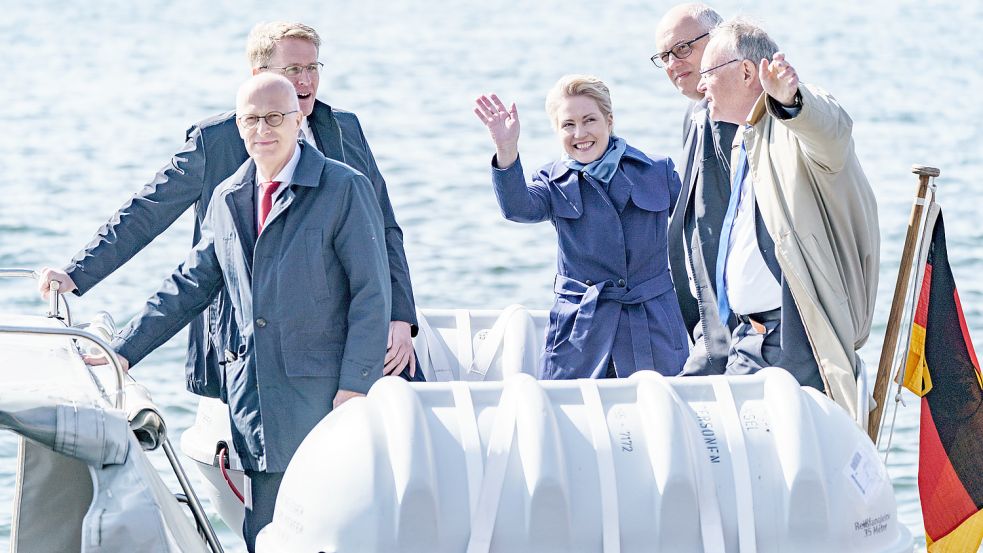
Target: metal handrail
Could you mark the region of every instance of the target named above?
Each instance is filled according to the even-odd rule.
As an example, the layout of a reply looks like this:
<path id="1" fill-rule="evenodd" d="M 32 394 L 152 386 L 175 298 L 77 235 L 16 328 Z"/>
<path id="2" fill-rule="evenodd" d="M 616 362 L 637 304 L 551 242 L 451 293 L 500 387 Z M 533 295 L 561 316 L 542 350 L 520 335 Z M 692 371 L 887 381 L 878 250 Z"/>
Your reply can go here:
<path id="1" fill-rule="evenodd" d="M 0 277 L 21 277 L 38 278 L 38 273 L 34 270 L 30 269 L 12 268 L 0 268 Z"/>
<path id="2" fill-rule="evenodd" d="M 166 434 L 162 444 L 166 456 L 185 495 L 188 504 L 196 521 L 203 532 L 206 541 L 214 553 L 225 553 L 206 514 L 197 495 L 194 491 L 186 474 Z"/>
<path id="3" fill-rule="evenodd" d="M 108 342 L 99 337 L 87 331 L 71 327 L 63 328 L 0 325 L 0 334 L 42 335 L 55 336 L 65 336 L 88 341 L 96 345 L 104 354 L 114 370 L 117 383 L 116 397 L 114 403 L 114 407 L 123 410 L 123 391 L 125 371 L 119 358 Z"/>
<path id="4" fill-rule="evenodd" d="M 65 305 L 65 320 L 70 327 L 72 323 L 67 301 L 59 291 L 59 284 L 56 280 L 50 283 L 49 304 L 49 309 L 47 315 L 50 318 L 60 318 L 59 301 Z M 21 268 L 0 268 L 0 278 L 7 278 L 11 277 L 18 278 L 32 278 L 36 280 L 40 278 L 40 274 L 36 270 Z"/>

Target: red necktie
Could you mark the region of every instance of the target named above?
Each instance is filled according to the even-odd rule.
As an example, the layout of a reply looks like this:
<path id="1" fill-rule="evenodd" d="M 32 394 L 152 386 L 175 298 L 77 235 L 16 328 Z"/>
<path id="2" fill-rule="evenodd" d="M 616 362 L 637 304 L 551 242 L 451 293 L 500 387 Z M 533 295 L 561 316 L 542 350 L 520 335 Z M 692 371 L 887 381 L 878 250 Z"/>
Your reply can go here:
<path id="1" fill-rule="evenodd" d="M 258 233 L 261 233 L 265 225 L 266 220 L 271 210 L 272 205 L 273 195 L 276 191 L 281 183 L 280 181 L 268 181 L 260 184 L 260 201 L 258 219 Z"/>

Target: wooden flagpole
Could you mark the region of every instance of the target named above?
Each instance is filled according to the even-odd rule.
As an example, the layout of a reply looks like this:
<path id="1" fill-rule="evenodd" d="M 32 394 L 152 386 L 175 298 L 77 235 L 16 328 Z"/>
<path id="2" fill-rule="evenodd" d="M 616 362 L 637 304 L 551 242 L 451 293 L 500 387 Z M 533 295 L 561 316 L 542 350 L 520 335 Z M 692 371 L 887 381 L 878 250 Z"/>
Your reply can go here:
<path id="1" fill-rule="evenodd" d="M 918 186 L 910 217 L 892 303 L 880 357 L 873 395 L 876 405 L 868 420 L 868 434 L 873 442 L 876 443 L 882 416 L 884 411 L 886 394 L 889 383 L 891 370 L 902 324 L 901 319 L 907 294 L 917 242 L 920 231 L 923 210 L 926 206 L 926 198 L 929 185 L 929 178 L 940 176 L 940 169 L 929 166 L 913 165 L 912 172 L 918 176 Z"/>

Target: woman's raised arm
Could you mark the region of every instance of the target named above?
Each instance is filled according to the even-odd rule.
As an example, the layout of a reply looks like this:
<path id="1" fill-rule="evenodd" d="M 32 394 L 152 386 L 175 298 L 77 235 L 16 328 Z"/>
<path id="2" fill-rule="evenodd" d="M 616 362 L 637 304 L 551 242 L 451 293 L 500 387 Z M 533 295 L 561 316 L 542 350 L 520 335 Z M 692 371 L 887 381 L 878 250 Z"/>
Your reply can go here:
<path id="1" fill-rule="evenodd" d="M 501 100 L 494 93 L 490 97 L 483 95 L 476 99 L 474 111 L 476 115 L 488 129 L 496 148 L 497 168 L 506 168 L 512 165 L 518 157 L 518 142 L 520 127 L 516 104 L 512 103 L 511 107 L 507 109 Z"/>

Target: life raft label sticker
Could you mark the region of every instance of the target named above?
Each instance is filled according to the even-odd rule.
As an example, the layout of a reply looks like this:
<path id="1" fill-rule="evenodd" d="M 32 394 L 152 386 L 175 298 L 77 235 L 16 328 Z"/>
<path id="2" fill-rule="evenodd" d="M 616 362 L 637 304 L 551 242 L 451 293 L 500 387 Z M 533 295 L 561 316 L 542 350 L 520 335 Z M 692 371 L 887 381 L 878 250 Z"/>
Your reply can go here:
<path id="1" fill-rule="evenodd" d="M 871 516 L 859 521 L 854 521 L 854 529 L 855 533 L 860 534 L 866 538 L 873 537 L 883 533 L 887 530 L 888 524 L 891 518 L 890 513 L 886 513 L 879 516 Z"/>
<path id="2" fill-rule="evenodd" d="M 884 480 L 882 472 L 882 466 L 876 458 L 871 456 L 864 447 L 859 447 L 851 456 L 848 464 L 844 469 L 844 473 L 863 498 L 868 503 L 879 490 Z"/>
<path id="3" fill-rule="evenodd" d="M 704 408 L 696 411 L 698 425 L 702 439 L 711 463 L 716 464 L 721 462 L 721 453 L 720 444 L 713 423 L 713 415 L 709 409 Z"/>

